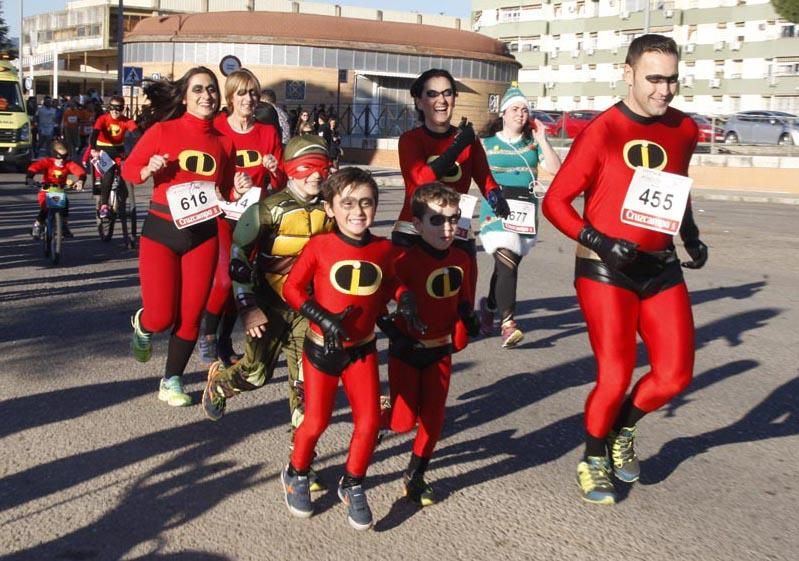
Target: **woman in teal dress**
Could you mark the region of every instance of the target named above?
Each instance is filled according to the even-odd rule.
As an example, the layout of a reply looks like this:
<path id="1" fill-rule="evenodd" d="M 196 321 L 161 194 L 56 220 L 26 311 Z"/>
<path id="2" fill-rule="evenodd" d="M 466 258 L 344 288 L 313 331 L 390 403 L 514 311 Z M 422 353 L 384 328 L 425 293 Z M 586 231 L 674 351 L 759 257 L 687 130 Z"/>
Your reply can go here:
<path id="1" fill-rule="evenodd" d="M 519 88 L 511 86 L 503 96 L 500 107 L 500 116 L 489 126 L 483 143 L 493 177 L 501 187 L 503 194 L 511 206 L 511 215 L 507 220 L 499 219 L 484 199 L 480 209 L 480 237 L 484 250 L 494 258 L 494 270 L 491 278 L 489 295 L 480 299 L 481 333 L 487 336 L 494 334 L 495 317 L 499 311 L 502 348 L 515 347 L 524 336 L 514 320 L 518 267 L 522 259 L 536 243 L 539 204 L 544 189 L 537 182 L 538 166 L 542 165 L 550 173 L 555 174 L 561 165 L 560 159 L 548 142 L 543 124 L 537 119 L 531 122 L 528 101 Z"/>

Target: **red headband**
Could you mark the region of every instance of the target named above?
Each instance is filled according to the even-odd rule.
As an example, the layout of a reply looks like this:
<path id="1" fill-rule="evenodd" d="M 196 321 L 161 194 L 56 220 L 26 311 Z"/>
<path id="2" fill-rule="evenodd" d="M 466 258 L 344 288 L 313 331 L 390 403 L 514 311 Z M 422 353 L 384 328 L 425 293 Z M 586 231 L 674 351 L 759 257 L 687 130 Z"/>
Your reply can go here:
<path id="1" fill-rule="evenodd" d="M 329 170 L 331 163 L 329 159 L 326 155 L 316 153 L 301 156 L 288 161 L 284 162 L 284 168 L 288 176 L 292 178 L 305 179 L 318 171 L 324 180 L 329 174 Z"/>

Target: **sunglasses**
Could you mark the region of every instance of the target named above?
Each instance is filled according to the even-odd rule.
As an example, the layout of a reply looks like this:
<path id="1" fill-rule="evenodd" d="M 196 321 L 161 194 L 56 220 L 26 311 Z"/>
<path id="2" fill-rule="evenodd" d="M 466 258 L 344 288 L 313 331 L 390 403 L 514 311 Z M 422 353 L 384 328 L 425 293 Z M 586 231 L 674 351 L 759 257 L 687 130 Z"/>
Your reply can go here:
<path id="1" fill-rule="evenodd" d="M 54 153 L 54 158 L 57 159 L 66 159 L 68 158 L 68 154 L 62 153 L 56 153 L 58 152 Z"/>
<path id="2" fill-rule="evenodd" d="M 124 108 L 124 106 L 122 105 L 109 105 L 109 110 L 114 111 L 122 111 Z"/>
<path id="3" fill-rule="evenodd" d="M 431 99 L 435 99 L 442 95 L 446 98 L 454 97 L 454 91 L 451 87 L 442 91 L 439 91 L 430 89 L 425 92 L 426 97 Z"/>
<path id="4" fill-rule="evenodd" d="M 461 213 L 459 212 L 456 214 L 447 216 L 442 214 L 434 214 L 429 216 L 428 219 L 429 223 L 434 226 L 441 226 L 447 223 L 453 226 L 457 225 L 461 217 Z"/>

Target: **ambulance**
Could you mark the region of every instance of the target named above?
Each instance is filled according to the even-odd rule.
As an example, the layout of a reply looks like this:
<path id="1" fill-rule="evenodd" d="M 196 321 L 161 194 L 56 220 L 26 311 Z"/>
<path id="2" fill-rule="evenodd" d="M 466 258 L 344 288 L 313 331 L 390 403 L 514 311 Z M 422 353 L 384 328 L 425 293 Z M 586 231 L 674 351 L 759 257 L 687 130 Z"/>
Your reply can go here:
<path id="1" fill-rule="evenodd" d="M 0 163 L 1 167 L 12 167 L 19 171 L 24 171 L 32 160 L 31 127 L 23 98 L 18 76 L 14 67 L 10 62 L 0 59 Z"/>

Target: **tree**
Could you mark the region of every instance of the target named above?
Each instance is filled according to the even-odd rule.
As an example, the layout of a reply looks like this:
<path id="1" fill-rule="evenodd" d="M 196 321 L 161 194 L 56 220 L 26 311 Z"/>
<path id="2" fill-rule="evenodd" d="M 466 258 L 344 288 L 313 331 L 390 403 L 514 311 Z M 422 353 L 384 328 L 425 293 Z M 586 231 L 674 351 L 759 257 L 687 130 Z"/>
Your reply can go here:
<path id="1" fill-rule="evenodd" d="M 772 0 L 771 2 L 775 10 L 782 18 L 794 23 L 799 23 L 799 0 Z"/>
<path id="2" fill-rule="evenodd" d="M 3 16 L 3 2 L 0 0 L 0 53 L 4 53 L 11 59 L 17 58 L 17 49 L 10 41 L 8 37 L 9 28 Z"/>

